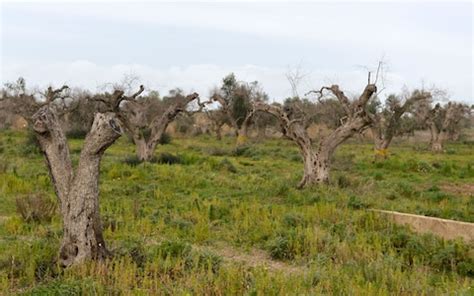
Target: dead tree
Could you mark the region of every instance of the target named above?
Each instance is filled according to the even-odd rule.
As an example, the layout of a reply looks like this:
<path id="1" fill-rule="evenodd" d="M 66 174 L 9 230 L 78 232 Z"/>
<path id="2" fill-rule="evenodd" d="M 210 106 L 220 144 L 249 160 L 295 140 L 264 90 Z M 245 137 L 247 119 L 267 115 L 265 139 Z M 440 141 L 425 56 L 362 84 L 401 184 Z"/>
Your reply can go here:
<path id="1" fill-rule="evenodd" d="M 375 145 L 374 151 L 376 159 L 387 158 L 388 154 L 388 148 L 394 136 L 399 135 L 403 133 L 401 123 L 403 115 L 410 111 L 413 106 L 418 102 L 424 100 L 431 100 L 431 93 L 424 91 L 415 90 L 410 94 L 405 96 L 404 103 L 403 99 L 395 95 L 390 95 L 386 100 L 384 107 L 380 110 L 376 107 L 374 111 L 373 122 L 371 126 L 371 130 L 374 137 Z"/>
<path id="2" fill-rule="evenodd" d="M 254 107 L 255 111 L 270 113 L 278 119 L 284 136 L 291 140 L 297 144 L 302 155 L 304 164 L 304 174 L 298 186 L 300 188 L 314 184 L 323 184 L 329 182 L 329 174 L 331 162 L 331 158 L 339 145 L 352 136 L 362 131 L 370 125 L 371 119 L 369 115 L 366 111 L 366 106 L 369 100 L 377 89 L 375 84 L 368 84 L 358 99 L 351 102 L 347 96 L 341 91 L 338 85 L 333 85 L 329 87 L 323 87 L 317 91 L 310 91 L 318 94 L 320 99 L 324 94 L 327 91 L 337 98 L 344 110 L 346 115 L 341 125 L 324 138 L 320 139 L 317 150 L 313 148 L 313 143 L 307 132 L 307 120 L 304 114 L 304 110 L 296 110 L 290 107 L 283 107 L 275 104 L 271 105 L 261 102 L 254 103 Z"/>
<path id="3" fill-rule="evenodd" d="M 460 128 L 459 123 L 470 112 L 470 108 L 465 104 L 454 102 L 448 102 L 445 106 L 441 106 L 439 103 L 426 113 L 426 122 L 430 130 L 431 138 L 430 143 L 432 151 L 438 153 L 443 151 L 444 142 L 450 137 L 450 134 L 455 132 Z"/>
<path id="4" fill-rule="evenodd" d="M 172 91 L 170 97 L 166 100 L 170 101 L 168 105 L 163 112 L 149 109 L 151 106 L 149 101 L 144 99 L 138 100 L 128 100 L 120 110 L 119 114 L 125 130 L 132 138 L 136 146 L 137 157 L 142 161 L 150 161 L 153 157 L 155 149 L 170 123 L 180 114 L 185 113 L 189 115 L 196 112 L 201 111 L 208 102 L 200 102 L 199 96 L 196 92 L 186 96 L 182 95 L 180 91 Z M 197 101 L 198 110 L 192 111 L 186 110 L 193 101 Z"/>
<path id="5" fill-rule="evenodd" d="M 102 259 L 109 256 L 103 236 L 99 208 L 99 172 L 100 162 L 106 149 L 122 135 L 120 119 L 117 113 L 121 102 L 136 97 L 143 91 L 143 87 L 131 97 L 126 97 L 120 90 L 102 98 L 107 105 L 107 111 L 95 114 L 93 124 L 84 141 L 77 166 L 74 170 L 71 159 L 69 147 L 59 117 L 66 109 L 56 102 L 64 98 L 63 94 L 68 87 L 64 86 L 59 89 L 48 88 L 45 94 L 45 101 L 38 102 L 33 96 L 22 94 L 12 99 L 23 103 L 27 108 L 23 115 L 32 125 L 45 159 L 60 206 L 60 211 L 63 222 L 63 236 L 60 248 L 60 263 L 66 267 L 91 259 Z"/>

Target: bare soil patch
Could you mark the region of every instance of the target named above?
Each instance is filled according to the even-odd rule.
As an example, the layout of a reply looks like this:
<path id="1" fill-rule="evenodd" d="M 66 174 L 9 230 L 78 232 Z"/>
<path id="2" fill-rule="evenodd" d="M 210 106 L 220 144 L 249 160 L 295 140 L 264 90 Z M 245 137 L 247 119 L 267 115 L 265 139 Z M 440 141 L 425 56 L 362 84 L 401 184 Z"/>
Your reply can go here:
<path id="1" fill-rule="evenodd" d="M 448 193 L 459 195 L 474 196 L 474 184 L 443 184 L 441 187 L 442 190 Z"/>
<path id="2" fill-rule="evenodd" d="M 302 273 L 308 269 L 304 266 L 292 265 L 285 262 L 273 260 L 265 251 L 253 248 L 246 252 L 242 250 L 237 249 L 224 243 L 220 243 L 215 246 L 205 248 L 212 251 L 222 257 L 225 262 L 240 263 L 252 268 L 259 267 L 263 267 L 270 271 L 277 272 L 284 272 L 288 274 Z"/>

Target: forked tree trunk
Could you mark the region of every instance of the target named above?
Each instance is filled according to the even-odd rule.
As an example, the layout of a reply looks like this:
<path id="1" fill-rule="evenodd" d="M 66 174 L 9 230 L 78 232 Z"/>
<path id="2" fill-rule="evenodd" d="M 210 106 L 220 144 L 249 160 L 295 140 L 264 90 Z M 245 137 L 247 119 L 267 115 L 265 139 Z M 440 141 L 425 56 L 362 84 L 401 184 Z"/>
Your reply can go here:
<path id="1" fill-rule="evenodd" d="M 146 140 L 142 135 L 137 135 L 139 136 L 133 137 L 133 140 L 135 144 L 136 154 L 139 160 L 142 161 L 148 162 L 149 161 L 153 158 L 154 152 L 156 145 L 151 145 L 151 142 Z"/>
<path id="2" fill-rule="evenodd" d="M 156 129 L 152 129 L 151 135 L 148 141 L 144 140 L 144 144 L 143 146 L 137 147 L 137 151 L 139 159 L 142 161 L 148 162 L 152 160 L 153 158 L 156 147 L 159 143 L 168 125 L 168 123 L 162 125 L 157 127 Z"/>
<path id="3" fill-rule="evenodd" d="M 443 144 L 445 137 L 445 133 L 441 131 L 436 127 L 434 123 L 431 123 L 430 130 L 431 135 L 430 144 L 432 152 L 438 153 L 443 152 Z"/>
<path id="4" fill-rule="evenodd" d="M 154 154 L 154 151 L 156 147 L 156 145 L 157 144 L 153 145 L 150 143 L 145 143 L 145 145 L 140 148 L 142 149 L 138 150 L 137 151 L 137 155 L 140 161 L 146 162 L 150 162 L 153 158 Z"/>
<path id="5" fill-rule="evenodd" d="M 162 137 L 170 121 L 164 116 L 166 118 L 160 118 L 158 123 L 152 127 L 150 137 L 147 139 L 141 134 L 139 128 L 136 126 L 136 130 L 132 131 L 133 135 L 133 140 L 135 144 L 136 154 L 139 160 L 144 162 L 148 162 L 152 160 L 154 155 L 154 152 Z"/>
<path id="6" fill-rule="evenodd" d="M 246 116 L 246 117 L 239 128 L 236 121 L 235 121 L 234 125 L 236 129 L 237 136 L 237 140 L 236 142 L 237 146 L 241 146 L 245 145 L 248 141 L 248 130 L 250 126 L 253 115 L 255 111 L 256 110 L 251 110 Z"/>
<path id="7" fill-rule="evenodd" d="M 149 153 L 148 149 L 147 148 L 147 143 L 144 137 L 140 135 L 132 137 L 135 145 L 136 153 L 136 154 L 139 160 L 144 161 Z"/>
<path id="8" fill-rule="evenodd" d="M 392 107 L 386 106 L 382 112 L 372 116 L 372 133 L 374 137 L 375 146 L 374 150 L 375 154 L 375 160 L 388 159 L 388 148 L 400 125 L 400 121 L 402 117 L 411 107 L 416 102 L 425 100 L 429 98 L 430 94 L 423 92 L 413 92 L 411 96 L 402 104 L 400 102 L 396 97 Z"/>
<path id="9" fill-rule="evenodd" d="M 102 226 L 99 211 L 99 174 L 100 162 L 104 152 L 122 134 L 114 113 L 96 114 L 92 127 L 86 138 L 81 152 L 78 166 L 74 175 L 71 163 L 67 141 L 61 128 L 56 115 L 49 107 L 43 107 L 33 116 L 34 128 L 49 169 L 53 184 L 59 200 L 63 222 L 63 237 L 60 252 L 60 261 L 63 266 L 70 266 L 91 259 L 101 259 L 109 256 L 102 233 Z"/>
<path id="10" fill-rule="evenodd" d="M 146 162 L 151 161 L 156 147 L 159 143 L 168 126 L 177 116 L 179 114 L 186 111 L 186 106 L 195 99 L 198 99 L 198 104 L 201 110 L 207 102 L 201 103 L 198 98 L 199 97 L 197 93 L 193 93 L 193 94 L 186 96 L 183 101 L 179 101 L 175 104 L 168 107 L 168 108 L 161 116 L 154 118 L 152 122 L 147 127 L 151 130 L 149 139 L 144 138 L 140 131 L 141 125 L 133 123 L 131 119 L 129 118 L 130 114 L 126 112 L 119 113 L 121 120 L 125 130 L 132 135 L 136 148 L 136 153 L 139 159 Z M 136 114 L 141 114 L 141 111 L 136 110 Z"/>
<path id="11" fill-rule="evenodd" d="M 322 88 L 331 90 L 341 103 L 342 107 L 346 110 L 347 118 L 343 124 L 320 141 L 319 147 L 316 153 L 313 149 L 312 141 L 307 132 L 305 118 L 291 118 L 288 111 L 281 106 L 271 105 L 260 102 L 254 103 L 254 111 L 266 112 L 276 117 L 279 120 L 283 135 L 297 144 L 302 155 L 304 164 L 304 171 L 302 179 L 299 184 L 298 188 L 309 186 L 315 184 L 324 184 L 329 182 L 329 175 L 331 158 L 338 146 L 349 138 L 365 129 L 371 122 L 365 111 L 365 107 L 368 101 L 376 91 L 376 86 L 372 84 L 367 85 L 359 99 L 351 103 L 347 97 L 340 91 L 337 85 Z"/>
<path id="12" fill-rule="evenodd" d="M 443 152 L 443 133 L 439 133 L 434 136 L 431 142 L 431 150 L 434 152 L 438 153 Z"/>

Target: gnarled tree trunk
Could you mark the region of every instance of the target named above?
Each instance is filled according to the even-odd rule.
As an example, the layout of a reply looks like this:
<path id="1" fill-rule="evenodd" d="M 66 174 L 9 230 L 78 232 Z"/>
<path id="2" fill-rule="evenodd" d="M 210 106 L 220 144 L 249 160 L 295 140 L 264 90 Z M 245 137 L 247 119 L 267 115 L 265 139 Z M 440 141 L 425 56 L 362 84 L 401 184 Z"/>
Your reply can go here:
<path id="1" fill-rule="evenodd" d="M 443 151 L 444 134 L 437 126 L 435 121 L 430 119 L 431 120 L 428 120 L 430 131 L 431 138 L 430 139 L 430 144 L 432 152 L 439 153 Z"/>
<path id="2" fill-rule="evenodd" d="M 123 124 L 124 128 L 132 137 L 136 146 L 136 153 L 138 158 L 142 161 L 148 162 L 152 160 L 156 146 L 158 145 L 169 124 L 181 113 L 186 112 L 186 108 L 189 103 L 197 99 L 199 110 L 194 112 L 201 111 L 207 102 L 200 103 L 199 96 L 196 92 L 185 97 L 181 98 L 174 104 L 168 107 L 166 111 L 160 116 L 155 117 L 149 125 L 143 127 L 143 122 L 140 122 L 139 118 L 143 115 L 146 106 L 140 105 L 133 101 L 126 101 L 130 110 L 121 110 L 120 117 Z M 147 140 L 140 131 L 144 127 L 151 129 L 150 135 Z"/>
<path id="3" fill-rule="evenodd" d="M 339 127 L 326 137 L 322 139 L 316 152 L 314 150 L 311 138 L 310 138 L 306 129 L 305 115 L 301 118 L 293 118 L 294 112 L 288 108 L 276 105 L 270 105 L 260 102 L 254 103 L 254 111 L 266 112 L 276 117 L 279 120 L 283 135 L 297 144 L 302 155 L 304 164 L 303 176 L 297 188 L 301 188 L 315 184 L 325 184 L 329 182 L 329 175 L 331 158 L 338 146 L 356 133 L 360 132 L 370 124 L 371 120 L 365 111 L 365 107 L 368 101 L 376 91 L 375 85 L 368 84 L 359 99 L 351 103 L 345 95 L 340 91 L 338 86 L 334 85 L 330 87 L 323 87 L 320 93 L 324 89 L 330 90 L 338 99 L 346 111 L 347 117 L 345 122 Z"/>
<path id="4" fill-rule="evenodd" d="M 431 94 L 428 92 L 414 90 L 408 98 L 405 101 L 402 105 L 400 98 L 394 95 L 387 98 L 386 104 L 382 112 L 377 113 L 372 116 L 372 128 L 371 128 L 375 143 L 375 160 L 386 159 L 388 156 L 388 148 L 393 138 L 400 129 L 400 122 L 404 114 L 417 102 L 425 101 L 431 98 Z"/>
<path id="5" fill-rule="evenodd" d="M 45 156 L 55 190 L 59 199 L 61 212 L 63 220 L 63 237 L 60 252 L 60 258 L 62 266 L 70 266 L 88 259 L 101 259 L 109 256 L 102 233 L 102 226 L 99 211 L 99 173 L 100 161 L 104 152 L 121 134 L 120 126 L 114 113 L 96 114 L 91 130 L 86 137 L 75 174 L 72 168 L 67 141 L 61 128 L 56 114 L 48 105 L 38 111 L 33 117 L 33 127 Z"/>
<path id="6" fill-rule="evenodd" d="M 235 120 L 234 126 L 236 129 L 237 136 L 237 140 L 236 142 L 237 146 L 242 146 L 246 144 L 248 140 L 248 131 L 249 127 L 252 122 L 252 118 L 255 112 L 252 108 L 247 114 L 245 118 L 240 127 L 238 126 L 236 121 Z"/>
<path id="7" fill-rule="evenodd" d="M 136 153 L 137 157 L 142 161 L 151 157 L 150 155 L 150 151 L 149 151 L 146 139 L 140 134 L 132 137 L 135 145 Z"/>
<path id="8" fill-rule="evenodd" d="M 303 176 L 299 184 L 298 183 L 298 188 L 302 188 L 306 186 L 310 186 L 316 184 L 325 184 L 329 183 L 329 176 L 330 160 L 327 154 L 323 153 L 316 153 L 311 149 L 306 151 L 302 153 L 304 166 Z"/>
<path id="9" fill-rule="evenodd" d="M 445 138 L 445 134 L 443 132 L 439 131 L 436 129 L 437 130 L 432 130 L 430 143 L 432 152 L 438 153 L 443 152 L 443 143 Z"/>
<path id="10" fill-rule="evenodd" d="M 432 109 L 427 112 L 426 118 L 425 118 L 429 126 L 431 134 L 431 139 L 430 143 L 432 151 L 437 153 L 443 151 L 443 145 L 445 141 L 449 138 L 449 132 L 460 128 L 459 125 L 460 120 L 468 113 L 469 115 L 470 109 L 467 105 L 459 103 L 449 102 L 443 107 L 439 104 L 438 104 Z"/>

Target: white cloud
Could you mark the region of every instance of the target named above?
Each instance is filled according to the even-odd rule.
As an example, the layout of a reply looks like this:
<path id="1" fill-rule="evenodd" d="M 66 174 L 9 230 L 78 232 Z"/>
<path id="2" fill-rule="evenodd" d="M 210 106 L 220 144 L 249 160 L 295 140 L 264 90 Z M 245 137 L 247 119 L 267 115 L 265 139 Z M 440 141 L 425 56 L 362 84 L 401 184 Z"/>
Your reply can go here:
<path id="1" fill-rule="evenodd" d="M 145 84 L 162 92 L 174 87 L 180 87 L 187 91 L 195 90 L 205 96 L 213 86 L 218 85 L 224 75 L 233 72 L 242 80 L 258 80 L 272 97 L 279 100 L 291 94 L 284 74 L 287 69 L 277 65 L 283 65 L 314 49 L 323 48 L 313 55 L 308 70 L 311 74 L 301 85 L 301 92 L 327 84 L 336 83 L 354 93 L 359 91 L 366 83 L 366 70 L 354 68 L 355 63 L 365 63 L 371 56 L 374 62 L 383 52 L 387 54 L 394 69 L 387 75 L 387 88 L 386 93 L 399 90 L 406 83 L 410 88 L 419 87 L 422 81 L 450 89 L 455 99 L 473 101 L 472 72 L 472 28 L 465 28 L 456 22 L 473 16 L 453 4 L 454 9 L 450 11 L 450 4 L 442 3 L 433 10 L 422 10 L 433 5 L 418 7 L 419 3 L 388 3 L 384 4 L 368 3 L 270 3 L 124 3 L 110 2 L 106 3 L 30 4 L 8 4 L 4 6 L 4 11 L 29 12 L 33 20 L 2 22 L 4 26 L 2 36 L 21 36 L 32 41 L 32 52 L 28 56 L 23 52 L 15 57 L 15 42 L 1 46 L 9 49 L 10 56 L 2 62 L 1 81 L 12 80 L 21 75 L 33 83 L 41 85 L 67 83 L 93 89 L 102 83 L 119 81 L 124 73 L 134 72 L 140 76 Z M 62 41 L 88 38 L 87 32 L 83 33 L 80 25 L 98 20 L 109 28 L 117 24 L 116 35 L 122 34 L 122 28 L 138 24 L 153 28 L 182 28 L 190 34 L 200 33 L 202 38 L 212 40 L 214 31 L 226 32 L 265 39 L 269 45 L 259 43 L 273 60 L 257 65 L 244 65 L 251 56 L 252 49 L 242 54 L 237 46 L 223 47 L 222 55 L 241 58 L 239 63 L 233 67 L 218 64 L 193 64 L 193 60 L 183 64 L 183 53 L 170 53 L 156 58 L 169 60 L 171 65 L 182 65 L 167 68 L 149 65 L 143 60 L 138 64 L 116 64 L 115 57 L 110 66 L 100 58 L 108 56 L 110 48 L 102 49 L 91 38 L 76 48 L 56 48 L 38 53 L 34 50 L 34 42 Z M 120 52 L 126 61 L 135 61 L 141 52 L 127 44 L 127 40 L 142 41 L 135 46 L 160 48 L 160 36 L 146 35 L 135 40 L 127 30 L 122 39 L 126 50 Z M 64 24 L 70 19 L 77 23 L 73 30 L 63 31 L 61 27 L 35 26 L 39 19 L 65 19 Z M 97 56 L 81 55 L 82 46 L 87 47 L 97 45 Z M 281 44 L 297 44 L 289 49 L 272 48 L 274 39 Z M 323 68 L 319 68 L 318 61 L 332 61 Z M 169 43 L 177 42 L 176 48 L 181 48 L 183 43 L 168 38 Z M 56 52 L 61 54 L 62 62 L 55 56 Z M 101 32 L 100 26 L 91 33 Z M 297 46 L 306 47 L 299 52 Z M 441 8 L 446 7 L 446 14 Z"/>
<path id="2" fill-rule="evenodd" d="M 207 97 L 211 89 L 220 84 L 222 78 L 233 71 L 239 80 L 248 81 L 259 81 L 272 100 L 280 101 L 291 95 L 291 90 L 285 76 L 287 68 L 275 68 L 252 65 L 243 65 L 239 67 L 229 68 L 211 64 L 191 65 L 186 67 L 154 68 L 149 66 L 137 64 L 120 64 L 108 66 L 100 65 L 84 60 L 78 60 L 68 63 L 25 63 L 5 64 L 4 69 L 4 81 L 14 81 L 20 76 L 24 77 L 27 82 L 33 83 L 35 87 L 44 87 L 48 85 L 58 86 L 64 84 L 76 87 L 80 87 L 92 90 L 97 90 L 106 83 L 112 83 L 119 82 L 125 74 L 132 73 L 139 76 L 141 82 L 149 89 L 155 89 L 164 94 L 169 90 L 176 87 L 182 88 L 185 92 L 197 91 L 203 97 Z M 357 95 L 365 86 L 367 75 L 364 70 L 351 70 L 353 71 L 333 73 L 322 71 L 309 73 L 299 87 L 301 94 L 311 89 L 335 83 L 339 84 L 347 93 Z M 399 91 L 405 82 L 402 77 L 394 73 L 388 73 L 388 91 Z"/>
<path id="3" fill-rule="evenodd" d="M 274 3 L 270 4 L 266 3 L 153 3 L 137 4 L 129 3 L 90 3 L 55 5 L 25 5 L 23 9 L 29 10 L 45 17 L 54 17 L 67 15 L 83 17 L 85 19 L 99 19 L 105 22 L 134 23 L 178 27 L 218 30 L 267 37 L 282 38 L 314 43 L 362 48 L 374 52 L 386 50 L 417 53 L 428 51 L 432 54 L 455 55 L 469 58 L 472 53 L 460 50 L 459 45 L 463 48 L 472 46 L 472 39 L 466 38 L 466 32 L 451 31 L 443 33 L 415 19 L 418 15 L 405 14 L 405 10 L 416 9 L 417 3 L 406 3 L 405 5 L 372 3 L 359 4 L 353 3 Z"/>

